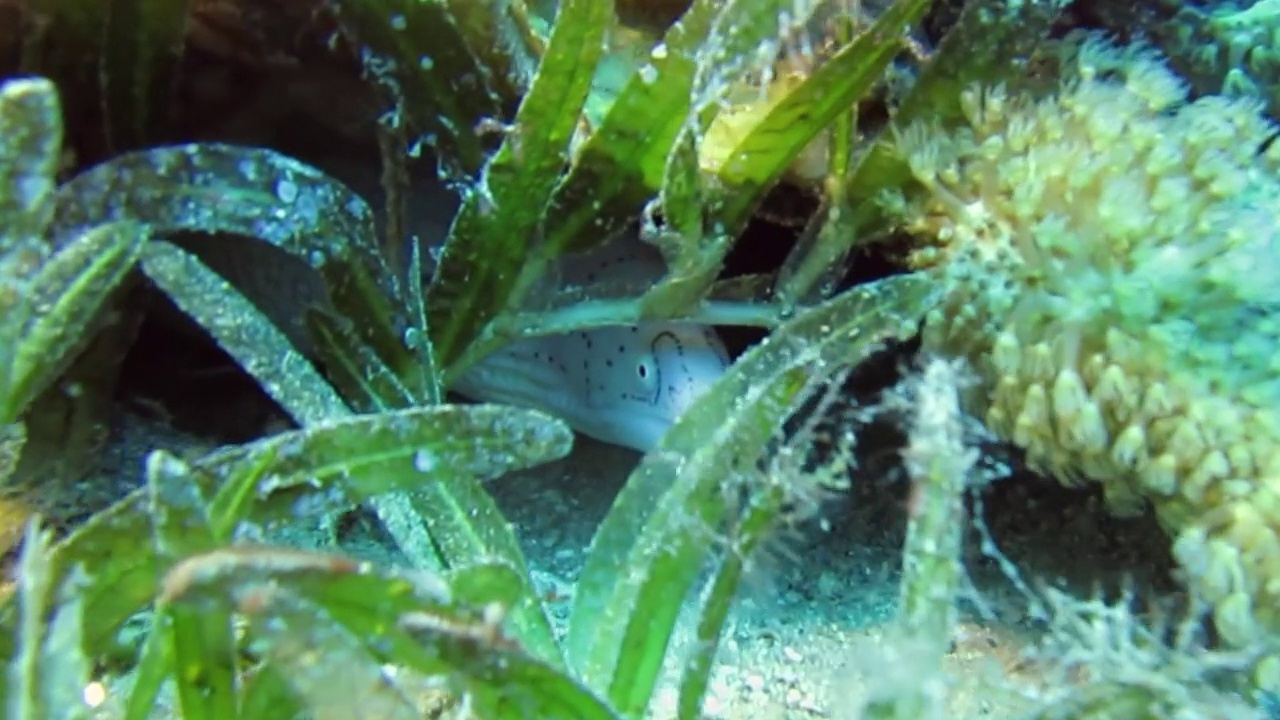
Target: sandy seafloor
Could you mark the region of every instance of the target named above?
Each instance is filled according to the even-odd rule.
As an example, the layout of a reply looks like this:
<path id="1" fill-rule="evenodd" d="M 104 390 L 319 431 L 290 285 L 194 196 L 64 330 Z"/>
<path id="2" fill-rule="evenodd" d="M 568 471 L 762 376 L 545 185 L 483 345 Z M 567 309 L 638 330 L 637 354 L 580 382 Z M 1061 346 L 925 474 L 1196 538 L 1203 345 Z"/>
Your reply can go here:
<path id="1" fill-rule="evenodd" d="M 705 718 L 768 720 L 776 718 L 856 718 L 858 704 L 868 689 L 883 689 L 897 682 L 915 683 L 932 675 L 882 642 L 896 606 L 899 554 L 905 528 L 903 482 L 856 479 L 850 493 L 829 503 L 822 518 L 773 541 L 747 578 L 727 630 L 705 706 Z M 1177 586 L 1170 576 L 1167 542 L 1151 518 L 1121 519 L 1107 517 L 1097 496 L 1087 489 L 1068 490 L 1026 473 L 996 483 L 984 497 L 991 534 L 1028 584 L 1049 583 L 1083 597 L 1127 583 L 1154 606 L 1177 597 Z M 579 437 L 573 454 L 562 460 L 495 480 L 488 486 L 515 526 L 557 631 L 562 633 L 593 532 L 639 457 L 637 453 Z M 966 561 L 972 585 L 986 610 L 965 602 L 941 678 L 948 718 L 1017 718 L 1047 682 L 1060 683 L 1071 674 L 1049 669 L 1032 654 L 1045 628 L 1031 613 L 1026 598 L 983 551 L 976 532 L 971 534 Z M 146 447 L 199 447 L 200 441 L 128 415 L 108 456 L 116 479 L 139 466 Z M 357 522 L 343 546 L 352 555 L 381 562 L 394 561 L 395 553 Z M 659 689 L 652 717 L 674 717 L 675 686 L 669 679 Z M 686 644 L 693 631 L 690 618 L 682 618 L 676 642 Z"/>

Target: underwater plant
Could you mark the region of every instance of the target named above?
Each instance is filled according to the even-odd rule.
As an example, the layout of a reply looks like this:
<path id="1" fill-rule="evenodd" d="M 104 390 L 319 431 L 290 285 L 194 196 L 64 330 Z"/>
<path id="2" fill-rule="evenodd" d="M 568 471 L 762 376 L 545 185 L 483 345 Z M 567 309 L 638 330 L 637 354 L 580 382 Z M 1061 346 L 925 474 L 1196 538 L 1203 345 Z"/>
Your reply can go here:
<path id="1" fill-rule="evenodd" d="M 327 358 L 356 358 L 343 399 L 228 285 L 175 245 L 154 239 L 142 251 L 142 271 L 202 323 L 305 428 L 190 465 L 158 452 L 148 460 L 148 486 L 93 518 L 41 558 L 40 533 L 32 531 L 26 590 L 5 607 L 6 628 L 23 631 L 9 651 L 12 670 L 5 705 L 22 718 L 81 706 L 63 694 L 72 681 L 50 690 L 41 667 L 74 667 L 83 681 L 84 658 L 107 653 L 118 628 L 146 606 L 160 581 L 161 593 L 124 702 L 126 714 L 145 714 L 165 678 L 174 679 L 184 716 L 221 716 L 281 705 L 276 695 L 236 697 L 238 672 L 228 605 L 183 602 L 213 582 L 213 591 L 232 592 L 233 608 L 269 599 L 244 585 L 258 571 L 275 587 L 308 567 L 329 577 L 352 566 L 270 549 L 215 549 L 242 534 L 270 536 L 258 512 L 337 509 L 376 495 L 349 485 L 363 476 L 385 491 L 414 485 L 410 508 L 416 522 L 426 521 L 431 546 L 405 544 L 411 556 L 438 563 L 438 572 L 462 572 L 482 558 L 505 557 L 523 575 L 518 551 L 501 516 L 477 513 L 489 503 L 467 466 L 509 458 L 501 468 L 566 450 L 563 426 L 484 406 L 457 408 L 435 404 L 432 356 L 381 341 L 407 325 L 397 313 L 413 308 L 370 251 L 367 213 L 324 177 L 266 151 L 221 146 L 174 146 L 124 155 L 67 183 L 56 239 L 76 234 L 88 222 L 135 218 L 157 235 L 184 229 L 235 231 L 302 255 L 319 267 L 337 314 L 313 314 L 312 325 L 331 337 Z M 646 707 L 675 611 L 706 557 L 701 530 L 686 521 L 692 512 L 713 527 L 729 509 L 711 467 L 733 454 L 712 451 L 731 441 L 742 452 L 760 453 L 759 436 L 773 425 L 740 412 L 741 429 L 730 431 L 707 421 L 706 409 L 673 437 L 687 436 L 640 470 L 631 498 L 602 532 L 617 539 L 597 544 L 601 559 L 588 572 L 591 602 L 565 648 L 613 704 L 631 716 Z M 782 331 L 714 395 L 721 408 L 759 406 L 761 414 L 777 415 L 808 385 L 796 369 L 835 354 L 846 359 L 868 350 L 903 327 L 893 313 L 878 313 L 881 332 L 856 308 L 866 304 L 866 294 L 853 293 L 799 324 L 798 337 Z M 554 667 L 563 663 L 528 586 L 500 605 L 508 627 L 527 651 Z M 594 28 L 598 39 L 604 17 L 595 3 L 565 4 L 548 50 L 582 45 L 574 29 Z M 500 659 L 501 636 L 457 617 L 444 623 L 483 645 L 486 663 L 498 663 L 504 674 L 531 667 Z M 610 604 L 633 618 L 619 628 L 648 640 L 615 644 L 621 636 L 598 635 L 595 607 L 603 591 Z M 90 630 L 72 629 L 49 636 L 32 621 L 52 606 L 95 620 Z M 731 564 L 708 616 L 707 632 L 721 624 L 737 577 Z M 283 196 L 313 199 L 318 215 L 281 216 L 271 204 Z M 524 702 L 536 700 L 554 687 L 541 683 L 532 700 L 523 697 L 530 681 L 494 680 Z M 692 666 L 687 704 L 693 709 L 709 655 Z M 250 686 L 274 694 L 287 686 L 303 694 L 325 688 L 282 684 L 278 678 Z M 198 200 L 237 187 L 239 202 L 219 202 L 214 213 Z M 480 442 L 483 432 L 518 433 L 505 446 Z M 755 511 L 764 521 L 779 512 L 781 497 Z M 402 592 L 397 585 L 365 595 L 369 602 Z M 379 411 L 348 419 L 347 402 Z M 547 101 L 535 87 L 527 100 L 530 113 Z M 634 555 L 623 574 L 607 558 Z M 50 589 L 75 587 L 68 606 Z M 670 464 L 676 452 L 699 458 L 692 464 Z M 467 688 L 455 693 L 473 704 L 485 701 Z M 465 455 L 450 455 L 442 443 L 452 438 Z M 306 448 L 330 444 L 332 454 L 317 456 Z M 386 443 L 371 441 L 370 432 L 391 431 Z M 74 578 L 78 567 L 92 567 L 88 580 Z M 422 410 L 394 411 L 395 405 L 426 405 Z M 506 238 L 485 227 L 480 238 Z M 422 485 L 422 472 L 443 480 Z M 751 378 L 778 378 L 776 388 Z M 687 551 L 673 556 L 668 550 L 681 543 Z M 340 479 L 337 493 L 323 478 Z"/>
<path id="2" fill-rule="evenodd" d="M 1045 41 L 1064 3 L 973 1 L 893 103 L 893 115 L 879 127 L 850 118 L 850 108 L 882 83 L 931 2 L 897 0 L 866 27 L 838 24 L 835 43 L 808 74 L 771 87 L 758 105 L 728 99 L 743 77 L 772 68 L 787 35 L 805 28 L 819 4 L 696 0 L 674 15 L 610 99 L 599 97 L 614 8 L 592 0 L 564 0 L 547 19 L 520 3 L 386 2 L 332 6 L 395 101 L 384 122 L 427 133 L 448 172 L 465 175 L 462 205 L 425 287 L 420 249 L 398 268 L 394 231 L 380 240 L 366 201 L 316 168 L 268 149 L 210 143 L 163 146 L 117 155 L 62 184 L 54 219 L 38 228 L 55 249 L 114 225 L 138 230 L 118 277 L 134 265 L 264 387 L 299 429 L 187 460 L 158 449 L 148 457 L 144 486 L 55 542 L 32 523 L 15 594 L 0 603 L 3 706 L 12 718 L 179 715 L 186 718 L 347 717 L 639 718 L 651 714 L 664 663 L 677 665 L 676 715 L 699 717 L 736 591 L 759 546 L 823 495 L 847 483 L 852 427 L 825 461 L 807 454 L 816 438 L 781 431 L 812 403 L 839 402 L 841 373 L 922 330 L 926 360 L 908 385 L 906 470 L 913 487 L 894 640 L 920 672 L 848 711 L 859 717 L 944 717 L 941 662 L 955 626 L 966 494 L 975 490 L 976 449 L 964 429 L 970 411 L 1054 476 L 1099 479 L 1113 503 L 1149 498 L 1170 528 L 1191 589 L 1213 605 L 1219 632 L 1241 655 L 1208 655 L 1196 636 L 1171 646 L 1120 611 L 1060 597 L 1050 603 L 1063 667 L 1095 669 L 1074 699 L 1055 688 L 1031 699 L 1033 718 L 1177 717 L 1190 706 L 1248 718 L 1250 684 L 1272 691 L 1275 635 L 1266 601 L 1270 557 L 1268 467 L 1203 423 L 1189 431 L 1174 411 L 1208 396 L 1214 410 L 1256 403 L 1259 348 L 1271 341 L 1266 287 L 1228 282 L 1271 247 L 1254 225 L 1273 192 L 1265 122 L 1215 98 L 1186 104 L 1180 85 L 1146 55 L 1085 40 Z M 761 325 L 771 331 L 724 372 L 640 461 L 595 534 L 563 637 L 554 635 L 512 529 L 482 484 L 486 479 L 568 454 L 573 437 L 564 423 L 534 409 L 445 403 L 445 392 L 471 367 L 512 339 L 661 318 Z M 725 257 L 765 195 L 817 141 L 829 165 L 818 214 L 782 267 L 746 292 L 717 282 Z M 169 237 L 185 232 L 232 234 L 318 275 L 324 297 L 296 320 L 314 346 L 307 355 L 263 306 Z M 614 297 L 579 288 L 534 303 L 533 290 L 564 254 L 596 247 L 636 220 L 669 271 L 644 292 Z M 369 504 L 414 568 L 388 569 L 286 545 L 354 505 Z M 51 169 L 37 187 L 51 186 L 53 87 L 38 79 L 0 85 L 0 118 L 15 117 L 12 168 Z M 843 289 L 836 281 L 850 252 L 895 229 L 908 230 L 909 272 Z M 1107 201 L 1135 188 L 1201 203 L 1209 223 L 1168 213 L 1164 233 L 1150 236 Z M 1198 487 L 1197 472 L 1218 455 L 1252 463 L 1253 474 Z M 1095 121 L 1099 103 L 1120 108 L 1148 155 L 1126 154 L 1115 128 Z M 1193 448 L 1201 453 L 1156 481 L 1129 466 Z M 1134 323 L 1080 314 L 1092 307 L 1145 313 L 1138 340 L 1107 342 Z M 680 612 L 695 617 L 693 649 L 672 645 Z M 1152 292 L 1151 268 L 1181 273 L 1165 295 Z M 1114 444 L 1140 418 L 1148 445 Z M 1211 375 L 1231 361 L 1255 372 L 1242 380 Z M 1233 341 L 1181 352 L 1196 334 Z M 1044 167 L 1055 173 L 1053 188 L 1030 181 Z M 1100 201 L 1058 207 L 1074 191 Z M 12 266 L 5 277 L 31 278 L 32 266 Z"/>
<path id="3" fill-rule="evenodd" d="M 139 222 L 127 220 L 91 224 L 55 248 L 50 237 L 58 196 L 55 174 L 61 155 L 62 116 L 53 86 L 45 79 L 6 82 L 0 109 L 0 225 L 0 483 L 9 477 L 16 467 L 26 436 L 24 416 L 33 401 L 61 375 L 104 322 L 103 306 L 139 258 L 150 231 Z"/>

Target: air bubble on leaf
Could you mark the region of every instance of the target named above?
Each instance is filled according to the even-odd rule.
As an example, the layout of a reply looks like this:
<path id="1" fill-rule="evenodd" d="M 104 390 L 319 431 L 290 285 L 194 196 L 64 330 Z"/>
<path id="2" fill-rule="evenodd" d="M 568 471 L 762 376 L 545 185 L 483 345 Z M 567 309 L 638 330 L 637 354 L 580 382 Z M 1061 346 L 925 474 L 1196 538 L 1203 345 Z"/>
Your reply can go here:
<path id="1" fill-rule="evenodd" d="M 422 334 L 418 328 L 414 327 L 407 328 L 403 335 L 403 342 L 408 349 L 415 350 L 419 348 Z"/>
<path id="2" fill-rule="evenodd" d="M 646 64 L 639 69 L 638 73 L 642 82 L 647 85 L 651 85 L 658 79 L 658 71 L 654 66 Z"/>
<path id="3" fill-rule="evenodd" d="M 419 64 L 420 68 L 426 71 L 430 71 L 434 65 L 434 60 L 429 56 L 424 55 L 419 58 Z"/>
<path id="4" fill-rule="evenodd" d="M 237 164 L 238 170 L 242 177 L 251 181 L 257 179 L 259 172 L 257 163 L 251 159 L 244 159 Z"/>
<path id="5" fill-rule="evenodd" d="M 395 14 L 390 17 L 390 24 L 393 29 L 398 30 L 405 30 L 407 27 L 407 21 L 404 15 L 400 14 Z"/>
<path id="6" fill-rule="evenodd" d="M 297 198 L 299 194 L 299 190 L 298 185 L 287 179 L 281 179 L 276 183 L 275 192 L 278 199 L 285 203 L 293 203 Z"/>
<path id="7" fill-rule="evenodd" d="M 420 449 L 414 453 L 413 460 L 414 468 L 420 472 L 428 473 L 435 469 L 437 463 L 435 455 L 427 449 Z"/>

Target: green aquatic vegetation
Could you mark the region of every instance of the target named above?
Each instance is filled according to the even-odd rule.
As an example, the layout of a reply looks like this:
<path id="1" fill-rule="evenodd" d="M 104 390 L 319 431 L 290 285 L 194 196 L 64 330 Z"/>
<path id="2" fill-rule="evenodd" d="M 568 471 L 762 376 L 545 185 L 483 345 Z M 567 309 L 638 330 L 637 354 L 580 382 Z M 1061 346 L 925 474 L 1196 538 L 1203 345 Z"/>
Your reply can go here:
<path id="1" fill-rule="evenodd" d="M 58 199 L 66 195 L 56 185 L 55 172 L 62 148 L 62 116 L 54 86 L 44 79 L 15 80 L 0 86 L 0 456 L 13 458 L 0 464 L 0 480 L 12 470 L 24 440 L 23 415 L 34 400 L 58 378 L 103 322 L 102 307 L 135 263 L 148 236 L 146 227 L 129 220 L 88 223 L 56 245 L 49 240 Z"/>
<path id="2" fill-rule="evenodd" d="M 560 249 L 553 246 L 531 247 L 525 240 L 539 233 L 545 206 L 558 183 L 602 47 L 612 7 L 589 0 L 561 2 L 557 20 L 537 74 L 498 150 L 486 161 L 478 186 L 468 190 L 451 228 L 426 297 L 429 331 L 438 362 L 452 374 L 454 363 L 474 336 L 507 304 L 519 278 L 533 266 L 540 275 L 539 258 L 553 259 Z"/>
<path id="3" fill-rule="evenodd" d="M 153 601 L 164 578 L 193 557 L 254 537 L 266 540 L 300 518 L 336 511 L 381 494 L 467 480 L 481 480 L 562 456 L 570 449 L 571 435 L 565 426 L 538 412 L 495 406 L 438 406 L 336 420 L 215 453 L 188 463 L 159 450 L 149 457 L 146 486 L 98 514 L 48 551 L 47 570 L 55 584 L 84 568 L 92 572 L 76 582 L 75 595 L 85 617 L 93 620 L 73 649 L 95 658 L 111 654 L 121 625 Z M 156 632 L 178 632 L 169 622 L 156 619 L 140 661 L 138 682 L 157 683 L 183 669 L 151 653 L 187 654 L 189 662 L 212 662 L 191 645 L 167 650 L 163 643 L 180 643 L 173 637 L 156 638 Z M 0 609 L 5 658 L 17 657 L 12 637 L 25 610 L 20 592 Z M 528 585 L 502 605 L 510 614 L 508 624 L 530 646 L 538 634 L 520 625 L 518 607 L 532 597 Z M 235 646 L 229 637 L 202 640 L 218 642 L 225 650 Z M 138 684 L 133 692 L 154 692 L 154 685 Z M 528 582 L 522 566 L 513 567 L 521 582 Z M 268 566 L 273 551 L 260 552 Z M 200 671 L 191 682 L 210 675 Z M 467 567 L 485 558 L 478 554 Z M 222 620 L 208 627 L 226 627 Z"/>
<path id="4" fill-rule="evenodd" d="M 119 155 L 8 213 L 5 278 L 30 279 L 32 248 L 54 247 L 54 259 L 105 226 L 133 229 L 123 251 L 68 254 L 78 278 L 55 288 L 63 316 L 39 315 L 80 337 L 108 289 L 134 264 L 256 378 L 303 429 L 190 460 L 154 452 L 147 463 L 146 486 L 55 543 L 31 531 L 18 592 L 0 607 L 0 643 L 10 667 L 3 702 L 19 718 L 80 714 L 89 660 L 130 680 L 112 689 L 127 718 L 149 717 L 162 700 L 186 718 L 295 717 L 313 711 L 413 718 L 452 707 L 485 717 L 638 718 L 649 709 L 663 664 L 679 666 L 679 716 L 697 718 L 736 589 L 758 548 L 813 498 L 840 484 L 848 459 L 817 467 L 787 465 L 794 440 L 778 434 L 805 403 L 834 390 L 841 373 L 891 342 L 912 337 L 946 290 L 928 272 L 905 275 L 836 293 L 824 281 L 846 253 L 903 208 L 871 202 L 911 183 L 912 167 L 894 148 L 906 122 L 963 118 L 961 88 L 1022 72 L 1006 59 L 1033 51 L 1062 6 L 1057 2 L 972 2 L 906 94 L 895 98 L 894 119 L 862 148 L 832 153 L 824 218 L 764 291 L 732 307 L 709 302 L 723 257 L 763 194 L 811 139 L 837 123 L 836 146 L 853 144 L 846 109 L 877 83 L 929 2 L 898 0 L 863 33 L 848 33 L 830 57 L 748 130 L 716 173 L 700 166 L 698 142 L 734 83 L 774 61 L 780 37 L 804 25 L 795 3 L 695 0 L 592 123 L 582 122 L 610 18 L 607 3 L 564 1 L 548 36 L 518 3 L 471 4 L 387 2 L 333 5 L 380 81 L 397 97 L 391 117 L 433 137 L 446 167 L 474 175 L 430 284 L 420 287 L 420 256 L 405 274 L 383 257 L 365 201 L 312 167 L 268 150 L 210 144 L 164 147 Z M 553 417 L 512 408 L 441 405 L 450 378 L 509 337 L 668 315 L 713 320 L 735 314 L 771 328 L 768 338 L 747 352 L 640 463 L 595 536 L 563 642 L 554 638 L 513 533 L 481 481 L 567 454 L 572 435 Z M 937 717 L 938 662 L 954 620 L 963 492 L 973 453 L 956 435 L 958 383 L 936 362 L 926 368 L 907 460 L 915 487 L 896 632 L 928 670 L 916 685 L 870 704 L 869 717 Z M 574 299 L 548 312 L 525 306 L 530 290 L 557 255 L 594 246 L 639 216 L 669 264 L 669 275 L 644 297 Z M 224 233 L 267 248 L 317 272 L 327 297 L 299 319 L 315 354 L 303 355 L 289 330 L 190 252 L 165 239 L 183 232 Z M 391 572 L 326 554 L 279 547 L 291 528 L 361 504 L 370 503 L 415 568 Z M 1119 677 L 1103 679 L 1093 704 L 1058 712 L 1041 703 L 1041 717 L 1100 717 L 1135 696 Z M 38 123 L 57 115 L 47 82 L 42 99 L 1 138 L 35 138 L 30 147 L 50 147 Z M 52 189 L 53 153 L 14 156 L 3 172 Z M 697 617 L 693 648 L 675 646 L 676 617 L 687 608 Z M 491 155 L 484 136 L 516 104 L 514 122 L 500 129 Z M 144 627 L 140 641 L 121 632 L 130 622 Z M 518 43 L 484 42 L 496 32 Z"/>
<path id="5" fill-rule="evenodd" d="M 842 367 L 859 362 L 890 341 L 913 334 L 915 316 L 931 302 L 929 287 L 909 276 L 851 290 L 789 322 L 742 357 L 674 427 L 634 471 L 597 532 L 578 587 L 565 648 L 569 661 L 591 687 L 601 689 L 627 717 L 638 717 L 647 706 L 682 603 L 696 584 L 699 573 L 711 559 L 725 581 L 716 584 L 716 591 L 702 599 L 700 634 L 711 650 L 717 644 L 728 601 L 735 591 L 741 564 L 797 496 L 817 493 L 794 476 L 778 479 L 796 486 L 774 485 L 757 468 L 777 430 L 803 398 L 809 397 Z M 694 713 L 710 667 L 707 657 L 696 656 L 687 669 L 686 686 L 700 690 L 681 700 L 685 712 Z M 717 557 L 712 551 L 715 537 L 731 537 L 738 546 Z"/>
<path id="6" fill-rule="evenodd" d="M 85 5 L 77 0 L 26 0 L 25 5 L 32 31 L 23 39 L 20 71 L 48 77 L 63 87 L 77 87 L 80 91 L 69 100 L 71 117 L 96 119 L 76 126 L 86 136 L 78 138 L 77 147 L 95 158 L 152 143 L 158 135 L 168 130 L 172 95 L 183 51 L 191 0 L 115 0 Z"/>
<path id="7" fill-rule="evenodd" d="M 910 332 L 925 287 L 908 278 L 875 290 L 859 290 L 801 318 L 751 354 L 710 396 L 707 412 L 734 407 L 743 424 L 722 432 L 699 416 L 677 425 L 660 451 L 638 469 L 595 544 L 567 645 L 569 675 L 536 649 L 541 630 L 521 625 L 516 607 L 536 601 L 523 566 L 476 567 L 486 556 L 479 553 L 445 573 L 455 594 L 462 577 L 479 586 L 478 573 L 506 574 L 483 584 L 512 588 L 500 596 L 466 595 L 444 613 L 439 599 L 414 592 L 433 577 L 423 571 L 386 575 L 347 561 L 296 551 L 230 543 L 241 537 L 271 537 L 274 527 L 386 493 L 493 476 L 565 454 L 571 442 L 567 428 L 536 412 L 489 406 L 438 406 L 335 420 L 186 462 L 160 451 L 149 458 L 147 486 L 91 520 L 48 551 L 42 573 L 32 573 L 30 582 L 60 583 L 84 567 L 93 572 L 77 581 L 70 611 L 92 619 L 76 641 L 42 649 L 41 663 L 57 663 L 78 655 L 131 654 L 111 649 L 121 625 L 159 594 L 125 705 L 140 719 L 167 678 L 173 680 L 183 717 L 256 717 L 245 708 L 291 707 L 334 701 L 326 679 L 344 671 L 377 681 L 370 669 L 389 663 L 405 671 L 395 677 L 409 683 L 414 672 L 448 676 L 447 691 L 505 717 L 637 717 L 648 704 L 657 664 L 666 651 L 676 611 L 707 556 L 707 532 L 733 532 L 726 491 L 712 470 L 730 471 L 728 457 L 750 465 L 746 448 L 759 448 L 800 395 L 841 363 L 855 362 L 884 341 Z M 722 559 L 728 577 L 710 597 L 705 633 L 715 640 L 744 559 L 782 510 L 780 487 L 743 482 L 747 492 L 763 491 L 754 520 L 736 533 L 741 545 Z M 643 642 L 623 642 L 591 608 L 602 591 L 613 598 L 607 605 L 630 617 L 616 629 L 642 633 Z M 23 626 L 25 591 L 0 608 L 1 643 Z M 7 699 L 19 688 L 44 693 L 37 681 L 14 669 Z M 249 618 L 249 645 L 237 641 L 231 612 Z M 253 666 L 252 682 L 237 681 L 246 652 L 267 667 Z M 706 656 L 690 666 L 691 684 L 704 680 L 709 666 Z M 28 639 L 21 634 L 6 654 L 16 666 Z M 696 446 L 695 464 L 671 464 Z M 299 648 L 329 651 L 318 657 Z"/>
<path id="8" fill-rule="evenodd" d="M 411 0 L 327 0 L 345 31 L 361 43 L 361 54 L 371 75 L 397 98 L 386 122 L 414 127 L 446 161 L 450 171 L 469 176 L 479 172 L 491 147 L 482 128 L 516 104 L 529 89 L 547 41 L 537 33 L 524 2 L 503 1 L 478 3 L 461 0 L 418 2 Z M 590 51 L 589 44 L 577 47 L 577 51 Z"/>
<path id="9" fill-rule="evenodd" d="M 502 145 L 468 188 L 426 297 L 430 336 L 446 384 L 478 359 L 534 327 L 539 333 L 634 321 L 641 317 L 693 317 L 714 322 L 717 315 L 772 327 L 784 313 L 781 308 L 746 304 L 704 304 L 732 242 L 769 185 L 839 110 L 838 99 L 853 100 L 868 91 L 902 44 L 900 30 L 922 14 L 926 2 L 896 2 L 879 23 L 846 44 L 835 69 L 808 81 L 783 110 L 792 119 L 780 142 L 765 143 L 783 117 L 759 128 L 740 151 L 749 157 L 732 170 L 750 175 L 752 182 L 703 175 L 692 147 L 738 79 L 771 63 L 779 37 L 803 25 L 818 4 L 802 4 L 800 17 L 790 17 L 792 2 L 722 2 L 696 1 L 649 52 L 595 122 L 583 128 L 582 109 L 600 47 L 585 38 L 599 37 L 611 17 L 606 11 L 578 11 L 574 3 L 562 3 L 540 65 L 513 123 L 501 132 Z M 544 317 L 524 311 L 530 293 L 551 263 L 563 253 L 591 249 L 617 234 L 642 213 L 663 218 L 663 226 L 645 234 L 664 252 L 669 273 L 639 301 L 592 298 L 568 304 Z M 412 61 L 430 50 L 426 39 L 409 32 L 380 45 L 381 33 L 370 34 L 366 51 L 404 88 L 419 74 Z"/>

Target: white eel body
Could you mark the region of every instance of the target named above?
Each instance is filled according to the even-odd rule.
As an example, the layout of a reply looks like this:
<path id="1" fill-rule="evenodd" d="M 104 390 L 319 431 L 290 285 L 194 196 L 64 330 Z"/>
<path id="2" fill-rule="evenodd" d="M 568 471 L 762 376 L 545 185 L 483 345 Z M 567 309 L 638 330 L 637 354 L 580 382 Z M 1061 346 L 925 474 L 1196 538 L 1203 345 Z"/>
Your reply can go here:
<path id="1" fill-rule="evenodd" d="M 652 449 L 678 417 L 726 371 L 731 359 L 713 327 L 687 322 L 652 321 L 634 325 L 599 328 L 514 341 L 470 367 L 449 390 L 476 401 L 509 404 L 542 410 L 559 417 L 584 435 L 644 452 Z M 296 342 L 306 343 L 299 320 L 308 302 L 325 296 L 317 276 L 300 263 L 272 248 L 249 247 L 256 243 L 210 244 L 198 242 L 193 251 L 245 293 Z M 643 288 L 660 278 L 665 267 L 657 250 L 633 237 L 619 239 L 585 255 L 564 257 L 552 270 L 553 287 L 586 287 L 603 282 Z M 436 246 L 442 240 L 457 202 L 453 195 L 434 183 L 424 189 L 415 185 L 410 197 L 421 204 L 410 209 L 410 228 L 425 245 Z M 334 174 L 379 207 L 376 172 L 371 176 L 347 168 Z M 267 260 L 262 251 L 278 257 Z"/>
<path id="2" fill-rule="evenodd" d="M 606 442 L 642 451 L 651 449 L 681 414 L 726 371 L 731 359 L 713 327 L 687 322 L 650 321 L 635 325 L 602 327 L 575 332 L 519 340 L 503 347 L 467 370 L 451 389 L 472 399 L 541 409 L 559 417 L 579 432 Z M 627 280 L 658 280 L 664 267 L 656 250 L 633 239 L 615 241 L 595 252 L 562 260 L 559 268 L 562 282 L 580 286 L 627 276 Z"/>

